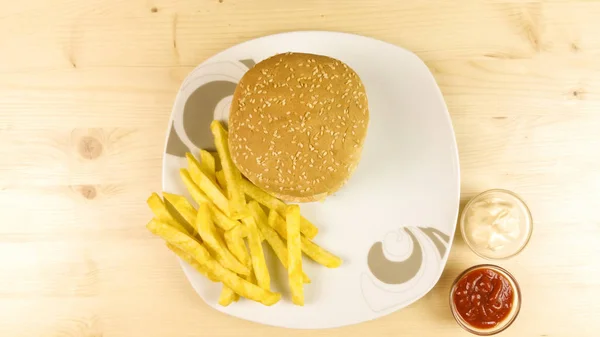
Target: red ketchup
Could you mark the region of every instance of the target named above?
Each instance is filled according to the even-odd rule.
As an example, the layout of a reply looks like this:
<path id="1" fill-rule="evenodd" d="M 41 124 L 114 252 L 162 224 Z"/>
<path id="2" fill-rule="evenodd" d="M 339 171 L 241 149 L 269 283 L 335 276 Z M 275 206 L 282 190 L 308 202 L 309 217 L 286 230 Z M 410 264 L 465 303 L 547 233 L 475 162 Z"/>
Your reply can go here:
<path id="1" fill-rule="evenodd" d="M 452 299 L 458 313 L 464 321 L 473 327 L 480 329 L 491 329 L 508 317 L 512 309 L 514 297 L 514 290 L 508 279 L 503 275 L 493 270 L 485 268 L 481 268 L 470 271 L 459 280 L 452 295 Z"/>

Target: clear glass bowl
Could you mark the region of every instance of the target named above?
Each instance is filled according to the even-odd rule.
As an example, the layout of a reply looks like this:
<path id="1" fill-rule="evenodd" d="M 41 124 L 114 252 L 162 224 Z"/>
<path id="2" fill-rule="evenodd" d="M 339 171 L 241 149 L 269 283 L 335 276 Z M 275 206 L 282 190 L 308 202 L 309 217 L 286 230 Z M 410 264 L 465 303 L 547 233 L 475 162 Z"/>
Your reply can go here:
<path id="1" fill-rule="evenodd" d="M 520 288 L 515 278 L 507 271 L 501 267 L 489 264 L 483 264 L 481 265 L 477 265 L 467 269 L 456 278 L 450 290 L 449 300 L 452 313 L 456 321 L 462 328 L 471 333 L 480 336 L 490 336 L 501 332 L 508 328 L 512 324 L 519 314 L 521 306 L 521 293 Z M 458 312 L 454 302 L 453 297 L 456 287 L 460 280 L 472 271 L 477 270 L 478 269 L 490 269 L 504 276 L 509 282 L 513 290 L 513 304 L 510 312 L 505 319 L 492 328 L 488 329 L 482 329 L 472 326 L 466 321 L 462 317 Z"/>
<path id="2" fill-rule="evenodd" d="M 524 201 L 517 195 L 511 191 L 500 189 L 490 189 L 472 198 L 466 205 L 461 214 L 459 221 L 459 226 L 463 240 L 469 247 L 474 252 L 481 257 L 488 259 L 505 259 L 516 255 L 523 250 L 530 240 L 533 229 L 533 221 L 531 213 Z M 466 216 L 470 213 L 471 209 L 484 202 L 492 203 L 494 202 L 507 203 L 513 206 L 515 211 L 519 216 L 519 236 L 509 245 L 501 250 L 493 251 L 475 243 L 472 238 L 471 231 L 473 227 L 468 225 L 471 219 Z"/>

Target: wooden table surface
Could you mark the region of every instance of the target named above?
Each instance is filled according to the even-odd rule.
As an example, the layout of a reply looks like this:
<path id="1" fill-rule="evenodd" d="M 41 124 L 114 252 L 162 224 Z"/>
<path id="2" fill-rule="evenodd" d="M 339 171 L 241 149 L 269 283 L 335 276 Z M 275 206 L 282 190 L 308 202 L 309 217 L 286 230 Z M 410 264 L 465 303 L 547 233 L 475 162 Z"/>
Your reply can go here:
<path id="1" fill-rule="evenodd" d="M 499 263 L 517 276 L 525 296 L 521 315 L 503 336 L 598 336 L 600 325 L 600 31 L 600 3 L 591 1 L 444 1 L 404 0 L 335 1 L 161 0 L 2 0 L 0 7 L 0 336 L 112 337 L 199 336 L 467 336 L 453 320 L 447 302 L 450 283 L 466 267 L 483 262 L 457 237 L 441 280 L 429 294 L 406 309 L 377 320 L 344 328 L 316 331 L 290 331 L 260 325 L 227 316 L 209 308 L 192 290 L 174 257 L 143 227 L 151 215 L 144 202 L 148 194 L 161 188 L 161 161 L 167 123 L 174 97 L 183 79 L 196 65 L 217 52 L 251 38 L 291 30 L 334 30 L 370 36 L 410 49 L 426 62 L 440 85 L 453 120 L 460 152 L 463 203 L 477 193 L 490 188 L 507 188 L 520 194 L 531 207 L 536 224 L 530 245 L 519 256 Z"/>

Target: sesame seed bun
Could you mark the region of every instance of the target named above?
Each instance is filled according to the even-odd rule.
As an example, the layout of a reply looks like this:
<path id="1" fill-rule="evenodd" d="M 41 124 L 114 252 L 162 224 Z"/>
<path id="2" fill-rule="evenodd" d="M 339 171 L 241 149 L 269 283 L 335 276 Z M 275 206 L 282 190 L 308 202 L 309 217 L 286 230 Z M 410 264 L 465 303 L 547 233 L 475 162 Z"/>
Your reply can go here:
<path id="1" fill-rule="evenodd" d="M 298 53 L 287 53 L 274 56 L 257 64 L 244 75 L 234 92 L 229 119 L 229 144 L 233 160 L 239 169 L 252 183 L 283 200 L 295 202 L 308 202 L 322 199 L 340 189 L 346 182 L 358 164 L 366 135 L 369 118 L 367 96 L 361 80 L 353 70 L 341 61 L 324 56 Z"/>

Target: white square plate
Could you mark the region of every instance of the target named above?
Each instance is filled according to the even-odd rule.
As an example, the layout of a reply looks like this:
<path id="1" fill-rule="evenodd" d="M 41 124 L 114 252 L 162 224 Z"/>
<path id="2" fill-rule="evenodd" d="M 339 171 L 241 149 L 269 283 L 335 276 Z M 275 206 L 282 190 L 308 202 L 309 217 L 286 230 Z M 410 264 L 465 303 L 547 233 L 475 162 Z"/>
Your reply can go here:
<path id="1" fill-rule="evenodd" d="M 403 308 L 425 295 L 437 282 L 445 265 L 456 226 L 460 191 L 458 154 L 451 121 L 439 88 L 425 64 L 415 55 L 399 47 L 366 37 L 332 32 L 295 32 L 269 36 L 245 42 L 219 53 L 198 66 L 185 80 L 178 93 L 172 113 L 163 164 L 163 187 L 165 191 L 187 195 L 179 176 L 179 169 L 186 166 L 184 152 L 214 147 L 208 124 L 214 119 L 227 120 L 232 95 L 237 83 L 244 73 L 257 62 L 278 53 L 292 51 L 325 55 L 339 59 L 353 68 L 362 79 L 367 91 L 371 119 L 361 161 L 355 173 L 340 191 L 323 202 L 300 205 L 303 215 L 316 224 L 320 231 L 315 241 L 342 258 L 345 263 L 338 269 L 328 269 L 304 259 L 305 269 L 313 283 L 305 285 L 305 307 L 294 306 L 290 300 L 286 272 L 271 256 L 266 256 L 272 275 L 272 288 L 284 294 L 282 300 L 270 308 L 244 299 L 223 308 L 216 303 L 222 286 L 206 279 L 183 261 L 182 266 L 193 287 L 208 304 L 218 310 L 237 317 L 274 326 L 315 329 L 343 326 L 377 318 Z"/>

